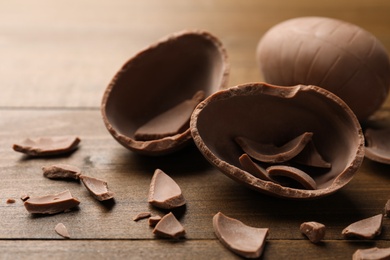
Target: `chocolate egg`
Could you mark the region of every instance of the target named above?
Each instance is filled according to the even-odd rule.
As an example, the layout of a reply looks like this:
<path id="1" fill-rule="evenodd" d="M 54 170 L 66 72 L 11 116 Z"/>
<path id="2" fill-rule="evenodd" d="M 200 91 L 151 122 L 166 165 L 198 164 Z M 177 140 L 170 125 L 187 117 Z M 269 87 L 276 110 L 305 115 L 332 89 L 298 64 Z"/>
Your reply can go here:
<path id="1" fill-rule="evenodd" d="M 207 32 L 195 30 L 174 33 L 143 50 L 127 61 L 114 77 L 104 93 L 101 108 L 104 123 L 111 135 L 121 144 L 125 147 L 140 154 L 153 155 L 160 155 L 173 152 L 183 147 L 191 141 L 189 126 L 190 115 L 195 107 L 202 99 L 222 88 L 227 84 L 228 72 L 227 54 L 221 42 L 214 36 Z M 180 118 L 180 122 L 173 121 Z"/>
<path id="2" fill-rule="evenodd" d="M 258 191 L 285 198 L 302 199 L 319 198 L 337 191 L 349 182 L 361 165 L 364 155 L 364 140 L 361 127 L 354 113 L 340 98 L 328 91 L 316 86 L 299 85 L 291 87 L 284 87 L 262 83 L 248 83 L 217 92 L 200 103 L 194 111 L 191 118 L 191 132 L 196 145 L 205 157 L 225 175 Z M 240 143 L 236 141 L 238 137 L 244 137 L 260 144 L 266 144 L 266 148 L 271 144 L 283 150 L 287 149 L 293 143 L 302 143 L 302 147 L 311 144 L 307 146 L 312 154 L 311 145 L 315 146 L 315 155 L 320 154 L 323 160 L 328 163 L 318 167 L 316 165 L 288 158 L 284 161 L 264 162 L 255 162 L 262 167 L 267 168 L 269 178 L 274 178 L 269 170 L 270 165 L 285 165 L 297 170 L 282 175 L 293 178 L 279 178 L 274 181 L 246 171 L 240 163 L 240 159 L 244 151 Z M 296 171 L 305 173 L 304 179 L 313 179 L 315 184 L 308 189 L 296 182 L 303 177 L 295 174 Z M 308 132 L 313 134 L 307 135 L 312 139 L 304 144 L 296 138 Z M 296 155 L 301 159 L 307 153 L 303 148 L 301 154 Z"/>
<path id="3" fill-rule="evenodd" d="M 378 39 L 370 33 L 355 25 L 335 19 L 320 17 L 302 17 L 285 21 L 273 27 L 260 39 L 257 50 L 257 59 L 265 81 L 272 84 L 287 86 L 291 86 L 299 84 L 314 85 L 327 89 L 342 98 L 351 108 L 361 121 L 365 120 L 383 104 L 388 94 L 390 83 L 390 63 L 388 53 Z"/>

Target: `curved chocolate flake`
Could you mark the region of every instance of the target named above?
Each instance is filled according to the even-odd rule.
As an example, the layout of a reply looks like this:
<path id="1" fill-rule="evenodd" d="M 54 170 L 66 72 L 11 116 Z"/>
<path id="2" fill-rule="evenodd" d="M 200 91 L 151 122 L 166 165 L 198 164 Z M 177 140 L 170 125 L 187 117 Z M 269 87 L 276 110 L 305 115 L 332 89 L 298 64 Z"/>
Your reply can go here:
<path id="1" fill-rule="evenodd" d="M 263 168 L 254 162 L 252 160 L 247 154 L 244 154 L 239 157 L 240 166 L 241 165 L 243 169 L 244 170 L 261 179 L 269 181 L 273 181 L 269 176 L 267 171 Z"/>
<path id="2" fill-rule="evenodd" d="M 383 216 L 382 214 L 378 214 L 378 215 L 361 220 L 351 224 L 342 231 L 342 234 L 348 237 L 356 237 L 366 239 L 372 239 L 377 236 L 380 235 L 382 227 Z"/>
<path id="3" fill-rule="evenodd" d="M 75 136 L 51 136 L 53 137 L 48 137 L 28 138 L 24 140 L 18 144 L 13 144 L 13 149 L 18 152 L 24 153 L 30 156 L 46 156 L 59 155 L 69 153 L 75 150 L 80 142 L 79 138 Z"/>
<path id="4" fill-rule="evenodd" d="M 305 147 L 307 143 L 312 139 L 313 133 L 307 132 L 301 135 L 296 137 L 290 141 L 286 143 L 281 146 L 277 146 L 273 144 L 261 143 L 255 141 L 245 137 L 236 137 L 235 140 L 243 150 L 245 152 L 251 157 L 259 161 L 269 163 L 280 163 L 288 161 L 300 153 Z"/>
<path id="5" fill-rule="evenodd" d="M 58 194 L 47 195 L 39 197 L 31 197 L 24 201 L 24 205 L 27 211 L 34 214 L 54 214 L 66 211 L 79 205 L 81 202 L 74 198 L 68 190 Z"/>
<path id="6" fill-rule="evenodd" d="M 159 208 L 166 209 L 170 209 L 182 206 L 186 203 L 184 196 L 183 196 L 180 188 L 176 182 L 173 179 L 160 169 L 156 169 L 152 178 L 148 198 L 148 202 L 152 205 Z"/>
<path id="7" fill-rule="evenodd" d="M 258 258 L 262 254 L 264 246 L 265 241 L 268 234 L 268 228 L 257 228 L 248 226 L 243 223 L 242 222 L 232 218 L 230 218 L 219 212 L 213 218 L 213 225 L 214 231 L 217 237 L 221 242 L 225 246 L 230 250 L 239 255 L 248 258 Z"/>
<path id="8" fill-rule="evenodd" d="M 81 175 L 80 178 L 82 181 L 84 185 L 93 197 L 100 201 L 108 200 L 113 198 L 115 194 L 112 192 L 108 190 L 108 185 L 106 181 L 91 177 L 85 175 Z"/>
<path id="9" fill-rule="evenodd" d="M 365 156 L 370 159 L 377 162 L 388 164 L 390 164 L 390 129 L 376 129 L 370 128 L 365 130 L 365 135 L 366 144 L 365 151 Z"/>
<path id="10" fill-rule="evenodd" d="M 81 170 L 77 167 L 72 165 L 62 164 L 55 164 L 57 165 L 46 166 L 42 167 L 44 177 L 51 179 L 70 179 L 79 180 L 79 178 L 81 174 Z"/>
<path id="11" fill-rule="evenodd" d="M 317 187 L 315 180 L 309 175 L 303 171 L 297 168 L 289 166 L 281 165 L 275 165 L 267 168 L 268 175 L 273 178 L 282 176 L 295 181 L 302 185 L 305 189 L 315 190 Z"/>
<path id="12" fill-rule="evenodd" d="M 380 248 L 374 247 L 372 248 L 364 249 L 360 249 L 356 250 L 352 257 L 352 260 L 386 260 L 390 259 L 390 247 L 386 248 Z"/>
<path id="13" fill-rule="evenodd" d="M 179 238 L 184 236 L 186 232 L 182 225 L 180 223 L 173 214 L 174 213 L 170 212 L 161 218 L 161 219 L 156 225 L 153 231 L 154 234 L 162 237 L 173 238 Z"/>

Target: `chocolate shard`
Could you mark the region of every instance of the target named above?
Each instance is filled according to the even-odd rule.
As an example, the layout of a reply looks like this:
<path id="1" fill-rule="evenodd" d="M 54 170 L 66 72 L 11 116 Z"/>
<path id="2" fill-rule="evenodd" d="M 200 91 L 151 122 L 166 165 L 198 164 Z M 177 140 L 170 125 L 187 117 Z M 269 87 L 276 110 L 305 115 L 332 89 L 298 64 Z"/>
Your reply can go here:
<path id="1" fill-rule="evenodd" d="M 24 205 L 27 211 L 34 214 L 54 214 L 66 211 L 79 205 L 80 201 L 72 196 L 69 190 L 56 194 L 47 195 L 39 197 L 31 197 L 24 202 Z"/>
<path id="2" fill-rule="evenodd" d="M 361 220 L 351 224 L 342 231 L 342 234 L 348 237 L 356 237 L 366 239 L 372 239 L 377 236 L 380 235 L 382 227 L 383 216 L 382 214 L 378 214 L 378 215 Z"/>
<path id="3" fill-rule="evenodd" d="M 273 144 L 265 144 L 257 142 L 248 138 L 242 137 L 236 137 L 235 140 L 237 144 L 241 147 L 243 151 L 253 158 L 259 161 L 269 163 L 280 163 L 288 161 L 300 153 L 305 147 L 307 143 L 312 139 L 313 133 L 309 132 L 306 132 L 301 135 L 295 138 L 281 146 L 277 146 Z"/>
<path id="4" fill-rule="evenodd" d="M 149 226 L 153 226 L 152 227 L 156 226 L 158 222 L 162 219 L 160 216 L 156 215 L 157 216 L 151 216 L 148 220 L 148 221 Z"/>
<path id="5" fill-rule="evenodd" d="M 365 137 L 366 143 L 365 152 L 365 156 L 369 159 L 378 162 L 386 164 L 390 164 L 390 129 L 384 128 L 386 129 L 376 129 L 370 128 L 366 130 L 364 135 Z"/>
<path id="6" fill-rule="evenodd" d="M 192 99 L 186 100 L 170 109 L 155 117 L 142 126 L 135 132 L 134 136 L 136 140 L 140 140 L 144 141 L 151 140 L 160 139 L 168 136 L 172 136 L 183 132 L 189 128 L 189 123 L 191 115 L 194 109 L 200 101 L 204 99 L 205 95 L 205 91 L 198 91 L 193 97 Z"/>
<path id="7" fill-rule="evenodd" d="M 152 178 L 148 198 L 148 202 L 152 205 L 159 208 L 166 209 L 170 209 L 182 206 L 186 203 L 185 199 L 180 188 L 176 182 L 169 176 L 160 169 L 156 169 Z"/>
<path id="8" fill-rule="evenodd" d="M 315 180 L 309 175 L 303 171 L 294 167 L 282 165 L 275 165 L 267 168 L 268 175 L 272 178 L 278 177 L 280 176 L 289 178 L 296 181 L 297 182 L 307 189 L 314 190 L 318 187 L 317 186 Z"/>
<path id="9" fill-rule="evenodd" d="M 360 249 L 356 250 L 352 257 L 353 260 L 386 260 L 390 259 L 390 247 L 388 248 L 380 248 L 374 247 L 372 248 L 364 249 Z"/>
<path id="10" fill-rule="evenodd" d="M 20 199 L 24 202 L 25 201 L 29 199 L 30 197 L 30 196 L 26 194 L 22 194 L 24 195 L 21 195 Z"/>
<path id="11" fill-rule="evenodd" d="M 64 164 L 55 164 L 57 165 L 46 166 L 42 167 L 42 169 L 44 177 L 51 179 L 70 179 L 79 180 L 81 174 L 81 170 L 78 167 L 70 165 Z"/>
<path id="12" fill-rule="evenodd" d="M 384 208 L 385 215 L 386 217 L 390 217 L 390 199 L 388 200 L 387 201 Z"/>
<path id="13" fill-rule="evenodd" d="M 186 232 L 182 225 L 180 223 L 172 213 L 173 212 L 170 212 L 161 218 L 161 219 L 154 228 L 153 233 L 158 236 L 170 238 L 179 238 L 184 236 Z"/>
<path id="14" fill-rule="evenodd" d="M 140 213 L 139 213 L 135 216 L 133 217 L 133 221 L 137 221 L 142 219 L 147 218 L 151 216 L 151 213 L 149 212 L 142 212 Z"/>
<path id="15" fill-rule="evenodd" d="M 6 201 L 7 204 L 12 204 L 16 202 L 16 200 L 12 198 L 8 198 Z"/>
<path id="16" fill-rule="evenodd" d="M 260 257 L 263 251 L 264 246 L 266 238 L 268 234 L 268 228 L 257 228 L 248 226 L 237 220 L 226 216 L 220 212 L 213 216 L 213 225 L 214 231 L 217 237 L 221 242 L 225 246 L 230 250 L 239 255 L 248 258 L 256 258 Z"/>
<path id="17" fill-rule="evenodd" d="M 80 175 L 80 178 L 87 189 L 94 198 L 100 201 L 103 201 L 108 200 L 113 198 L 115 194 L 112 192 L 108 190 L 108 185 L 106 181 L 84 175 Z"/>
<path id="18" fill-rule="evenodd" d="M 68 231 L 66 227 L 63 223 L 58 223 L 55 227 L 55 229 L 56 233 L 65 238 L 70 238 L 69 232 Z"/>
<path id="19" fill-rule="evenodd" d="M 317 243 L 321 241 L 324 238 L 326 229 L 325 225 L 322 224 L 317 222 L 312 221 L 310 222 L 305 222 L 300 225 L 300 229 L 301 233 L 305 235 L 312 243 Z"/>
<path id="20" fill-rule="evenodd" d="M 239 157 L 239 161 L 241 166 L 244 170 L 248 172 L 254 176 L 260 179 L 268 181 L 273 181 L 269 176 L 267 171 L 259 165 L 252 161 L 252 160 L 248 155 L 244 153 Z"/>
<path id="21" fill-rule="evenodd" d="M 311 140 L 302 151 L 295 157 L 292 160 L 298 163 L 309 166 L 323 168 L 331 168 L 331 163 L 327 162 L 321 155 L 314 144 Z"/>
<path id="22" fill-rule="evenodd" d="M 75 136 L 51 136 L 53 137 L 48 137 L 28 138 L 18 144 L 14 144 L 13 147 L 14 150 L 31 156 L 46 156 L 59 155 L 69 153 L 75 150 L 80 142 L 79 138 Z"/>

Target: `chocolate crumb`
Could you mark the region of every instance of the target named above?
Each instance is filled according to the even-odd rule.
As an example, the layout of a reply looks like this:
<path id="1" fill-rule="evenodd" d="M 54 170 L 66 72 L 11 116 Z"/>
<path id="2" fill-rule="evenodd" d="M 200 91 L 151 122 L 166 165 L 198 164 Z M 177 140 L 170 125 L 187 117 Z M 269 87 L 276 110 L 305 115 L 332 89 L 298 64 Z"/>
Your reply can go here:
<path id="1" fill-rule="evenodd" d="M 226 216 L 219 211 L 213 218 L 213 225 L 214 231 L 217 237 L 223 245 L 233 252 L 241 256 L 248 258 L 256 258 L 260 257 L 263 251 L 266 238 L 268 234 L 268 228 L 259 228 L 251 227 L 246 225 L 240 221 Z"/>
<path id="2" fill-rule="evenodd" d="M 178 207 L 183 206 L 186 202 L 183 196 L 180 188 L 176 182 L 169 176 L 160 169 L 156 169 L 152 178 L 149 191 L 148 202 L 152 205 L 159 208 L 166 209 L 170 209 Z"/>
<path id="3" fill-rule="evenodd" d="M 361 220 L 351 224 L 342 231 L 342 234 L 348 237 L 352 237 L 354 236 L 359 238 L 368 239 L 373 239 L 375 236 L 380 235 L 382 226 L 383 217 L 382 213 L 377 215 Z"/>
<path id="4" fill-rule="evenodd" d="M 161 219 L 161 217 L 157 215 L 155 216 L 153 216 L 149 217 L 148 222 L 149 226 L 153 227 L 157 225 L 157 224 Z"/>
<path id="5" fill-rule="evenodd" d="M 360 249 L 356 250 L 352 257 L 353 260 L 385 260 L 390 259 L 390 248 L 380 248 L 375 247 L 371 248 L 365 249 Z"/>
<path id="6" fill-rule="evenodd" d="M 12 204 L 16 202 L 15 199 L 11 198 L 8 198 L 6 202 L 8 204 Z"/>
<path id="7" fill-rule="evenodd" d="M 390 217 L 390 199 L 388 200 L 387 201 L 384 208 L 385 214 L 386 217 Z"/>
<path id="8" fill-rule="evenodd" d="M 66 191 L 56 194 L 47 195 L 39 197 L 31 197 L 24 202 L 24 205 L 27 211 L 33 214 L 54 214 L 62 212 L 75 207 L 79 205 L 80 201 L 73 197 L 69 191 L 70 190 L 66 190 Z"/>
<path id="9" fill-rule="evenodd" d="M 322 224 L 317 222 L 312 221 L 310 222 L 305 222 L 300 225 L 300 229 L 301 233 L 305 235 L 312 243 L 317 243 L 321 241 L 324 238 L 325 234 L 326 227 Z"/>
<path id="10" fill-rule="evenodd" d="M 100 201 L 108 200 L 113 198 L 115 194 L 112 192 L 108 190 L 108 186 L 106 181 L 91 177 L 84 175 L 80 175 L 80 179 L 81 179 L 84 185 L 93 197 Z"/>
<path id="11" fill-rule="evenodd" d="M 185 231 L 183 227 L 173 214 L 170 212 L 161 218 L 161 219 L 154 228 L 153 233 L 158 236 L 170 238 L 179 238 L 184 236 L 186 232 Z"/>
<path id="12" fill-rule="evenodd" d="M 23 194 L 20 198 L 23 202 L 29 199 L 31 197 L 29 195 L 25 194 Z"/>
<path id="13" fill-rule="evenodd" d="M 78 167 L 70 165 L 64 164 L 55 164 L 57 165 L 46 166 L 42 167 L 44 177 L 51 179 L 71 179 L 78 180 L 81 174 L 81 170 Z"/>
<path id="14" fill-rule="evenodd" d="M 15 151 L 23 153 L 30 156 L 48 156 L 65 154 L 74 151 L 77 147 L 80 142 L 80 138 L 73 136 L 54 136 L 52 137 L 48 137 L 28 138 L 24 140 L 18 144 L 14 144 L 13 148 Z"/>
<path id="15" fill-rule="evenodd" d="M 66 227 L 63 223 L 58 223 L 55 227 L 55 231 L 61 236 L 65 238 L 70 238 L 70 236 L 68 231 Z"/>
<path id="16" fill-rule="evenodd" d="M 142 212 L 133 217 L 133 220 L 136 221 L 146 218 L 150 217 L 151 215 L 151 213 L 149 212 Z"/>

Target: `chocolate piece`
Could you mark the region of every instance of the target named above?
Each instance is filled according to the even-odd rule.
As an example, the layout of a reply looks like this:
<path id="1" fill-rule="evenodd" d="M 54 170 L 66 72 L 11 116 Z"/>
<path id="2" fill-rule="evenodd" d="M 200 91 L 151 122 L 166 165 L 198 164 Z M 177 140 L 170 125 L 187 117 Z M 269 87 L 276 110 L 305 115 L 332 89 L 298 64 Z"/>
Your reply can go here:
<path id="1" fill-rule="evenodd" d="M 324 238 L 326 229 L 325 225 L 322 224 L 317 222 L 312 221 L 310 222 L 305 222 L 300 225 L 300 229 L 301 233 L 305 235 L 312 243 L 317 243 L 321 241 Z"/>
<path id="2" fill-rule="evenodd" d="M 285 21 L 274 26 L 265 34 L 259 42 L 257 50 L 257 59 L 265 81 L 274 84 L 284 86 L 292 86 L 297 84 L 314 85 L 327 89 L 338 96 L 347 103 L 361 121 L 363 121 L 380 108 L 388 95 L 390 83 L 390 62 L 387 50 L 374 35 L 355 25 L 336 19 L 321 17 L 300 17 Z"/>
<path id="3" fill-rule="evenodd" d="M 243 169 L 244 170 L 261 179 L 269 181 L 274 181 L 269 176 L 267 171 L 263 168 L 251 160 L 251 158 L 246 154 L 244 154 L 239 157 L 240 166 L 241 165 Z"/>
<path id="4" fill-rule="evenodd" d="M 381 163 L 390 164 L 390 129 L 384 128 L 386 129 L 374 129 L 370 128 L 365 130 L 365 135 L 366 144 L 365 151 L 365 156 L 369 159 Z"/>
<path id="5" fill-rule="evenodd" d="M 15 199 L 11 198 L 8 198 L 6 202 L 8 204 L 12 204 L 16 202 Z"/>
<path id="6" fill-rule="evenodd" d="M 78 180 L 81 174 L 81 170 L 77 167 L 71 165 L 63 164 L 57 164 L 55 165 L 42 167 L 43 173 L 44 176 L 50 179 L 73 179 Z"/>
<path id="7" fill-rule="evenodd" d="M 79 205 L 80 201 L 72 196 L 68 189 L 65 191 L 58 194 L 52 194 L 39 197 L 31 197 L 24 202 L 24 205 L 27 211 L 34 214 L 54 214 L 62 212 L 73 208 Z"/>
<path id="8" fill-rule="evenodd" d="M 70 238 L 70 236 L 68 231 L 66 227 L 63 223 L 58 223 L 55 227 L 55 231 L 61 236 L 65 238 Z"/>
<path id="9" fill-rule="evenodd" d="M 311 140 L 313 133 L 307 132 L 303 134 L 282 145 L 283 146 L 277 146 L 273 144 L 268 144 L 260 143 L 244 137 L 236 137 L 235 140 L 243 150 L 245 152 L 251 157 L 257 160 L 262 162 L 273 163 L 280 163 L 288 161 L 300 153 L 305 147 L 307 143 Z"/>
<path id="10" fill-rule="evenodd" d="M 384 208 L 385 214 L 386 217 L 390 217 L 390 199 L 388 200 L 387 201 Z"/>
<path id="11" fill-rule="evenodd" d="M 331 163 L 328 162 L 324 160 L 324 159 L 318 151 L 313 142 L 314 141 L 310 141 L 300 153 L 292 159 L 295 162 L 300 163 L 300 164 L 314 167 L 325 168 L 331 168 Z"/>
<path id="12" fill-rule="evenodd" d="M 183 196 L 180 188 L 176 182 L 169 176 L 160 169 L 156 169 L 152 178 L 149 191 L 148 202 L 152 205 L 159 208 L 166 209 L 170 209 L 182 206 L 186 203 L 184 196 Z"/>
<path id="13" fill-rule="evenodd" d="M 29 195 L 25 194 L 23 195 L 19 198 L 23 201 L 25 201 L 29 199 L 31 197 Z"/>
<path id="14" fill-rule="evenodd" d="M 207 160 L 220 170 L 224 174 L 241 183 L 255 190 L 280 197 L 298 199 L 310 199 L 323 197 L 335 192 L 350 182 L 361 165 L 364 155 L 364 140 L 360 124 L 352 111 L 340 98 L 326 90 L 315 86 L 308 86 L 300 85 L 288 87 L 277 86 L 264 83 L 248 83 L 229 88 L 218 92 L 207 98 L 196 107 L 191 118 L 191 132 L 196 145 Z M 241 168 L 239 158 L 243 152 L 233 139 L 238 136 L 242 136 L 260 143 L 282 144 L 306 132 L 312 132 L 316 148 L 331 166 L 330 168 L 305 167 L 305 171 L 313 178 L 317 186 L 316 190 L 297 189 L 266 181 L 256 177 Z"/>
<path id="15" fill-rule="evenodd" d="M 48 156 L 65 154 L 74 151 L 77 147 L 80 141 L 79 137 L 71 136 L 54 136 L 51 137 L 28 138 L 18 144 L 13 144 L 13 149 L 18 152 L 24 153 L 30 156 Z"/>
<path id="16" fill-rule="evenodd" d="M 352 237 L 354 236 L 359 238 L 368 239 L 372 239 L 376 236 L 380 235 L 382 226 L 383 216 L 382 214 L 379 214 L 372 217 L 361 220 L 351 224 L 342 231 L 342 234 L 348 237 Z"/>
<path id="17" fill-rule="evenodd" d="M 142 212 L 133 217 L 133 220 L 136 221 L 146 218 L 150 217 L 151 215 L 151 213 L 149 212 Z"/>
<path id="18" fill-rule="evenodd" d="M 230 250 L 239 255 L 248 258 L 259 258 L 263 251 L 266 238 L 268 234 L 268 228 L 257 228 L 248 226 L 237 220 L 226 216 L 220 212 L 213 217 L 213 225 L 214 231 L 217 237 L 221 242 L 225 246 Z"/>
<path id="19" fill-rule="evenodd" d="M 372 247 L 374 248 L 364 249 L 360 249 L 356 250 L 352 257 L 353 260 L 386 260 L 390 259 L 390 248 L 382 248 Z"/>
<path id="20" fill-rule="evenodd" d="M 268 175 L 272 178 L 274 178 L 280 176 L 286 177 L 294 180 L 301 184 L 304 188 L 312 190 L 315 190 L 317 187 L 315 180 L 309 175 L 303 171 L 294 167 L 282 165 L 275 165 L 267 168 Z"/>
<path id="21" fill-rule="evenodd" d="M 145 141 L 150 140 L 160 139 L 169 136 L 173 136 L 183 132 L 189 128 L 190 117 L 194 109 L 199 102 L 204 99 L 205 94 L 204 91 L 198 91 L 191 100 L 186 100 L 183 102 L 157 116 L 153 118 L 144 125 L 143 125 L 135 132 L 134 137 L 137 140 Z"/>
<path id="22" fill-rule="evenodd" d="M 184 236 L 186 232 L 185 231 L 183 227 L 173 214 L 171 212 L 160 218 L 162 219 L 158 222 L 153 231 L 154 234 L 162 237 L 173 238 L 179 238 Z"/>
<path id="23" fill-rule="evenodd" d="M 80 178 L 87 189 L 94 198 L 100 201 L 108 200 L 113 198 L 115 194 L 112 192 L 108 190 L 108 185 L 106 181 L 91 177 L 84 175 L 80 175 Z"/>
<path id="24" fill-rule="evenodd" d="M 179 130 L 179 134 L 159 139 L 146 141 L 136 140 L 135 133 L 142 125 L 188 99 L 197 91 L 201 90 L 208 96 L 226 86 L 229 69 L 226 51 L 220 41 L 214 36 L 207 32 L 195 30 L 193 31 L 185 31 L 171 34 L 141 51 L 127 61 L 114 77 L 105 91 L 101 106 L 101 110 L 104 123 L 111 135 L 123 146 L 137 153 L 149 155 L 161 155 L 174 152 L 193 142 L 189 128 Z"/>
<path id="25" fill-rule="evenodd" d="M 157 225 L 157 224 L 161 219 L 161 217 L 157 215 L 158 216 L 152 216 L 148 219 L 148 223 L 150 227 L 151 226 L 153 227 Z"/>

